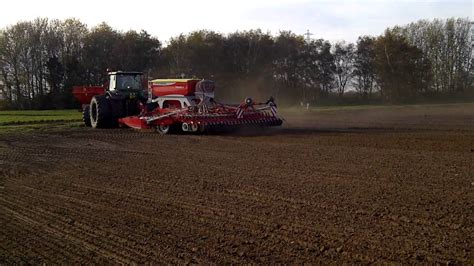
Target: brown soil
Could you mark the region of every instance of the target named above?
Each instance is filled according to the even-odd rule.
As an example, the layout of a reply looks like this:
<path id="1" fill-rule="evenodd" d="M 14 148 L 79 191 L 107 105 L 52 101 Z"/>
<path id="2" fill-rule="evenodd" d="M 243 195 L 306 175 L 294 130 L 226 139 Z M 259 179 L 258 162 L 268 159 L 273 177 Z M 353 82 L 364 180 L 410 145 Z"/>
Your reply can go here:
<path id="1" fill-rule="evenodd" d="M 131 263 L 160 262 L 164 263 L 317 262 L 351 263 L 394 262 L 411 263 L 416 262 L 474 264 L 474 104 L 396 109 L 331 111 L 284 115 L 288 122 L 286 126 L 259 134 L 243 132 L 223 135 L 166 135 L 122 129 L 106 130 L 80 129 L 0 136 L 0 263 Z"/>

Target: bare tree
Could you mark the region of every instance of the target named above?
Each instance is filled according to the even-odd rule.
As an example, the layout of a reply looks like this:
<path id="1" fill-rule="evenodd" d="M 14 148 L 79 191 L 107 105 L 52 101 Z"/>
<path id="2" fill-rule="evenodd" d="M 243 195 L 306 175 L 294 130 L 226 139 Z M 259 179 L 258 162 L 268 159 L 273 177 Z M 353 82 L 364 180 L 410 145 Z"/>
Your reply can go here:
<path id="1" fill-rule="evenodd" d="M 375 69 L 374 65 L 375 53 L 375 39 L 371 37 L 367 36 L 363 36 L 358 38 L 357 44 L 357 48 L 355 53 L 354 68 L 354 85 L 358 94 L 362 96 L 364 100 L 365 99 L 370 99 L 372 95 L 374 86 L 375 76 Z"/>
<path id="2" fill-rule="evenodd" d="M 431 87 L 436 92 L 441 92 L 450 93 L 458 91 L 464 91 L 470 86 L 468 77 L 472 62 L 472 46 L 469 39 L 470 23 L 469 19 L 458 18 L 458 19 L 451 18 L 444 21 L 437 19 L 432 21 L 422 20 L 412 23 L 400 29 L 410 44 L 415 46 L 423 51 L 423 57 L 429 60 L 431 64 L 431 73 L 433 80 Z"/>
<path id="3" fill-rule="evenodd" d="M 353 76 L 354 71 L 355 51 L 354 45 L 351 43 L 347 44 L 344 42 L 339 42 L 334 46 L 334 50 L 333 52 L 334 56 L 335 72 L 337 87 L 338 96 L 343 97 L 346 87 L 350 82 Z"/>

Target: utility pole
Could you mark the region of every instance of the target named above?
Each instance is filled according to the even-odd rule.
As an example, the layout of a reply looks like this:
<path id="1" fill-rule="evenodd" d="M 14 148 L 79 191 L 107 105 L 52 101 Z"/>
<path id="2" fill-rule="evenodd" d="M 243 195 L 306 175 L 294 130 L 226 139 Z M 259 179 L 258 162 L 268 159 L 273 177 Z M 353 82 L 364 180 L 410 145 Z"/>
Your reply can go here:
<path id="1" fill-rule="evenodd" d="M 306 41 L 309 43 L 311 40 L 311 35 L 313 35 L 309 30 L 308 28 L 305 34 L 304 34 L 306 37 Z"/>
<path id="2" fill-rule="evenodd" d="M 303 101 L 301 102 L 301 106 L 304 106 L 304 103 L 306 103 L 306 110 L 309 110 L 309 103 L 307 102 L 306 91 L 307 87 L 310 87 L 310 85 L 306 80 L 304 85 L 303 83 Z M 313 35 L 309 30 L 308 28 L 305 34 L 304 33 L 306 43 L 305 52 L 305 53 L 309 53 L 310 52 L 309 48 L 310 48 L 311 39 L 311 35 Z"/>

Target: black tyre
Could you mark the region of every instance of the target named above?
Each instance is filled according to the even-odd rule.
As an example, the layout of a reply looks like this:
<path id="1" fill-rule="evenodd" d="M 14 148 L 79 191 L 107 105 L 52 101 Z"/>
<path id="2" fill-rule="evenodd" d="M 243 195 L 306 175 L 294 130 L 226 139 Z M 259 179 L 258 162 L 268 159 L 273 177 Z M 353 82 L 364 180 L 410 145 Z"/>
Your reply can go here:
<path id="1" fill-rule="evenodd" d="M 110 105 L 109 100 L 104 96 L 94 96 L 91 101 L 90 108 L 90 120 L 92 128 L 104 128 L 113 126 L 114 122 L 112 116 L 112 109 Z"/>
<path id="2" fill-rule="evenodd" d="M 87 127 L 91 127 L 90 110 L 90 105 L 88 105 L 83 108 L 83 113 L 82 118 L 85 126 Z"/>
<path id="3" fill-rule="evenodd" d="M 157 125 L 156 130 L 156 131 L 162 135 L 167 135 L 170 130 L 170 125 Z"/>

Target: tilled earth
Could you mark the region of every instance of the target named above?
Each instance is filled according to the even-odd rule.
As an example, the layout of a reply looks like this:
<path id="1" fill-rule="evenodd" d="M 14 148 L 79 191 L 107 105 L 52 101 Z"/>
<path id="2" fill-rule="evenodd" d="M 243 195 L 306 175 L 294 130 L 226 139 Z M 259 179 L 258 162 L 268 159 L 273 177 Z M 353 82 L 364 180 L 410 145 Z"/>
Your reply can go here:
<path id="1" fill-rule="evenodd" d="M 474 264 L 474 105 L 444 106 L 371 110 L 314 112 L 285 114 L 287 123 L 284 127 L 263 132 L 239 132 L 235 134 L 191 135 L 161 135 L 124 129 L 96 130 L 84 128 L 0 136 L 0 263 L 165 263 L 332 262 L 336 263 L 413 262 Z"/>

